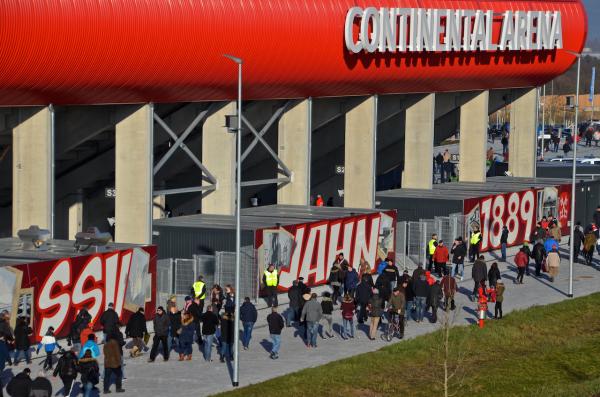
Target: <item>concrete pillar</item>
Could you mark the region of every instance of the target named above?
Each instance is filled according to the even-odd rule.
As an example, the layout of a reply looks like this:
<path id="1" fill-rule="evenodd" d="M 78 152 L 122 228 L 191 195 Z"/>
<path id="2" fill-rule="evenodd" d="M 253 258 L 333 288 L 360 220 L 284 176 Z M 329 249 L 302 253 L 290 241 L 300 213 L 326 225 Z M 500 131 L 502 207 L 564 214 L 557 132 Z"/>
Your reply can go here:
<path id="1" fill-rule="evenodd" d="M 311 151 L 311 137 L 312 133 L 311 118 L 311 113 L 312 99 L 307 99 L 301 101 L 295 106 L 284 113 L 279 122 L 278 137 L 278 155 L 284 163 L 292 172 L 292 179 L 290 183 L 284 184 L 278 188 L 277 201 L 278 204 L 292 205 L 308 205 L 310 194 L 310 173 Z"/>
<path id="2" fill-rule="evenodd" d="M 165 218 L 164 207 L 165 209 L 166 200 L 166 196 L 164 195 L 154 196 L 153 201 L 152 218 L 155 219 L 160 219 Z"/>
<path id="3" fill-rule="evenodd" d="M 82 231 L 83 219 L 83 197 L 82 193 L 78 193 L 75 197 L 75 199 L 69 207 L 68 212 L 68 239 L 75 239 L 75 234 Z"/>
<path id="4" fill-rule="evenodd" d="M 537 89 L 532 88 L 524 91 L 523 95 L 512 101 L 511 105 L 510 124 L 509 147 L 509 172 L 516 177 L 535 177 L 536 157 L 536 129 L 537 107 Z"/>
<path id="5" fill-rule="evenodd" d="M 27 228 L 31 225 L 36 225 L 44 229 L 52 229 L 52 214 L 53 210 L 52 193 L 53 186 L 52 149 L 52 110 L 48 107 L 40 109 L 36 108 L 19 109 L 19 123 L 13 130 L 13 188 L 12 227 L 13 235 L 16 236 L 18 230 Z"/>
<path id="6" fill-rule="evenodd" d="M 374 208 L 376 149 L 377 117 L 377 96 L 371 96 L 346 113 L 345 128 L 344 191 L 344 206 L 352 208 Z"/>
<path id="7" fill-rule="evenodd" d="M 433 176 L 433 153 L 434 133 L 435 111 L 435 94 L 428 94 L 418 98 L 406 109 L 404 169 L 402 179 L 402 188 L 421 189 L 431 189 Z"/>
<path id="8" fill-rule="evenodd" d="M 229 132 L 225 126 L 225 116 L 236 114 L 236 102 L 230 102 L 208 117 L 205 122 L 203 127 L 202 144 L 202 162 L 217 180 L 217 186 L 216 190 L 208 193 L 202 200 L 202 213 L 209 214 L 234 215 L 235 211 L 235 180 L 236 134 Z"/>
<path id="9" fill-rule="evenodd" d="M 144 105 L 116 125 L 115 182 L 116 195 L 115 202 L 115 242 L 144 244 L 151 242 L 151 237 L 153 154 L 153 111 L 150 105 Z"/>
<path id="10" fill-rule="evenodd" d="M 461 182 L 485 182 L 487 169 L 486 164 L 487 142 L 488 113 L 489 101 L 489 91 L 482 91 L 484 92 L 474 93 L 472 98 L 462 105 L 460 109 L 460 141 L 459 148 L 460 160 L 459 167 L 460 173 L 459 177 Z"/>

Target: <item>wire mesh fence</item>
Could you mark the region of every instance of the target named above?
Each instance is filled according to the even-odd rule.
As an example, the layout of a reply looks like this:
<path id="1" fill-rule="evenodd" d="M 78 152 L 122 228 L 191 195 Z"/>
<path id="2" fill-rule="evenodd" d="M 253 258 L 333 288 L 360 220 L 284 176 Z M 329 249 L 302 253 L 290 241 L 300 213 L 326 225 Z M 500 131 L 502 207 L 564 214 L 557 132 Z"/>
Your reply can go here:
<path id="1" fill-rule="evenodd" d="M 157 285 L 156 298 L 160 305 L 167 300 L 173 292 L 173 259 L 163 259 L 157 261 Z"/>
<path id="2" fill-rule="evenodd" d="M 259 279 L 256 251 L 250 246 L 248 247 L 242 247 L 240 261 L 240 290 L 237 292 L 240 297 L 249 297 L 254 300 L 258 300 L 259 286 Z M 229 284 L 235 285 L 235 278 L 236 256 L 234 252 L 215 252 L 215 282 L 222 286 Z"/>
<path id="3" fill-rule="evenodd" d="M 396 258 L 395 262 L 400 265 L 404 270 L 410 267 L 407 261 L 408 247 L 408 241 L 407 237 L 408 229 L 408 222 L 402 221 L 397 223 L 396 228 L 396 250 L 395 254 Z"/>

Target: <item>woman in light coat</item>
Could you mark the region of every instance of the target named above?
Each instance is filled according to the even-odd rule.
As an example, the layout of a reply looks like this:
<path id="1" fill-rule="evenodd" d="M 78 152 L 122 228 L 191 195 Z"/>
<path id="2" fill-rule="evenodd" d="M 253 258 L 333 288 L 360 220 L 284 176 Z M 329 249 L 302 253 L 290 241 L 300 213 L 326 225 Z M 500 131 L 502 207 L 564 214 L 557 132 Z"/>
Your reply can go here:
<path id="1" fill-rule="evenodd" d="M 547 263 L 549 271 L 550 277 L 550 281 L 553 282 L 559 273 L 560 261 L 560 257 L 558 251 L 557 245 L 554 245 L 551 252 L 547 255 Z"/>

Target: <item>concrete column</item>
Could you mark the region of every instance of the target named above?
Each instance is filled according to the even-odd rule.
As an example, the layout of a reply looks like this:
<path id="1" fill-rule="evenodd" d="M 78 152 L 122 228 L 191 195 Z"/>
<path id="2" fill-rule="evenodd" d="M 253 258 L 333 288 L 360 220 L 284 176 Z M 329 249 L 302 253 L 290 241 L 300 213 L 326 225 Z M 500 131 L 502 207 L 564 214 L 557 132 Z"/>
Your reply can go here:
<path id="1" fill-rule="evenodd" d="M 75 197 L 74 202 L 69 206 L 68 213 L 68 239 L 75 239 L 75 234 L 82 231 L 83 219 L 83 195 L 79 192 Z"/>
<path id="2" fill-rule="evenodd" d="M 473 97 L 461 106 L 460 111 L 460 141 L 459 148 L 460 160 L 459 167 L 460 173 L 459 177 L 461 182 L 486 182 L 486 174 L 487 135 L 488 119 L 489 91 L 482 91 L 484 92 L 474 93 Z"/>
<path id="3" fill-rule="evenodd" d="M 202 213 L 209 214 L 234 215 L 235 211 L 235 184 L 236 136 L 234 133 L 230 133 L 225 126 L 225 116 L 236 114 L 236 102 L 229 102 L 219 110 L 208 117 L 205 122 L 203 127 L 202 144 L 202 162 L 217 180 L 217 185 L 216 190 L 208 193 L 202 200 Z"/>
<path id="4" fill-rule="evenodd" d="M 532 88 L 524 91 L 523 95 L 512 101 L 511 105 L 510 124 L 509 147 L 509 172 L 516 177 L 535 177 L 536 157 L 536 128 L 537 106 L 537 89 Z"/>
<path id="5" fill-rule="evenodd" d="M 374 208 L 376 149 L 377 117 L 377 96 L 371 96 L 346 113 L 345 127 L 344 192 L 344 206 L 352 208 Z"/>
<path id="6" fill-rule="evenodd" d="M 115 242 L 132 243 L 142 244 L 151 242 L 152 189 L 153 161 L 153 111 L 150 105 L 144 105 L 116 125 L 115 182 L 116 195 L 115 202 Z"/>
<path id="7" fill-rule="evenodd" d="M 429 94 L 418 98 L 406 109 L 404 169 L 402 179 L 402 188 L 421 189 L 432 189 L 433 169 L 433 153 L 434 133 L 435 111 L 435 94 Z"/>
<path id="8" fill-rule="evenodd" d="M 152 214 L 153 214 L 152 218 L 155 219 L 160 219 L 165 218 L 165 215 L 163 210 L 165 207 L 166 201 L 166 197 L 165 195 L 161 195 L 159 196 L 155 196 L 153 199 L 153 205 Z"/>
<path id="9" fill-rule="evenodd" d="M 311 143 L 312 128 L 311 123 L 311 113 L 312 99 L 307 99 L 300 102 L 295 106 L 287 111 L 281 118 L 279 122 L 278 137 L 278 155 L 285 164 L 292 172 L 291 182 L 280 186 L 278 190 L 277 200 L 278 204 L 295 205 L 308 205 L 310 194 L 310 177 Z"/>
<path id="10" fill-rule="evenodd" d="M 37 225 L 42 229 L 52 229 L 52 212 L 53 208 L 52 195 L 53 184 L 52 155 L 52 112 L 49 106 L 41 109 L 37 108 L 19 109 L 19 125 L 13 129 L 13 188 L 12 227 L 13 235 L 16 236 L 18 230 L 27 228 L 31 225 Z"/>

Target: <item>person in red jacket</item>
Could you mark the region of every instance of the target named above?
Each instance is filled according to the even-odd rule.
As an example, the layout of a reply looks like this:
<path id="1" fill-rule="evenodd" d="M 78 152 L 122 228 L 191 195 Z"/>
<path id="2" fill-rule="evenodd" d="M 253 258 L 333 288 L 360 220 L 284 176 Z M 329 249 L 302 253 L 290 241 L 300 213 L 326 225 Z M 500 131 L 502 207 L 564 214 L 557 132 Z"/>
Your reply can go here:
<path id="1" fill-rule="evenodd" d="M 442 277 L 442 272 L 446 273 L 446 266 L 449 260 L 449 252 L 443 241 L 444 240 L 440 240 L 434 252 L 433 257 L 435 271 L 439 277 Z"/>
<path id="2" fill-rule="evenodd" d="M 427 284 L 430 286 L 434 284 L 435 283 L 435 279 L 431 276 L 431 272 L 430 271 L 426 271 L 425 273 Z"/>
<path id="3" fill-rule="evenodd" d="M 527 267 L 529 262 L 529 258 L 527 254 L 521 249 L 517 254 L 514 259 L 515 265 L 517 266 L 518 272 L 516 282 L 520 284 L 523 284 L 523 278 Z"/>

